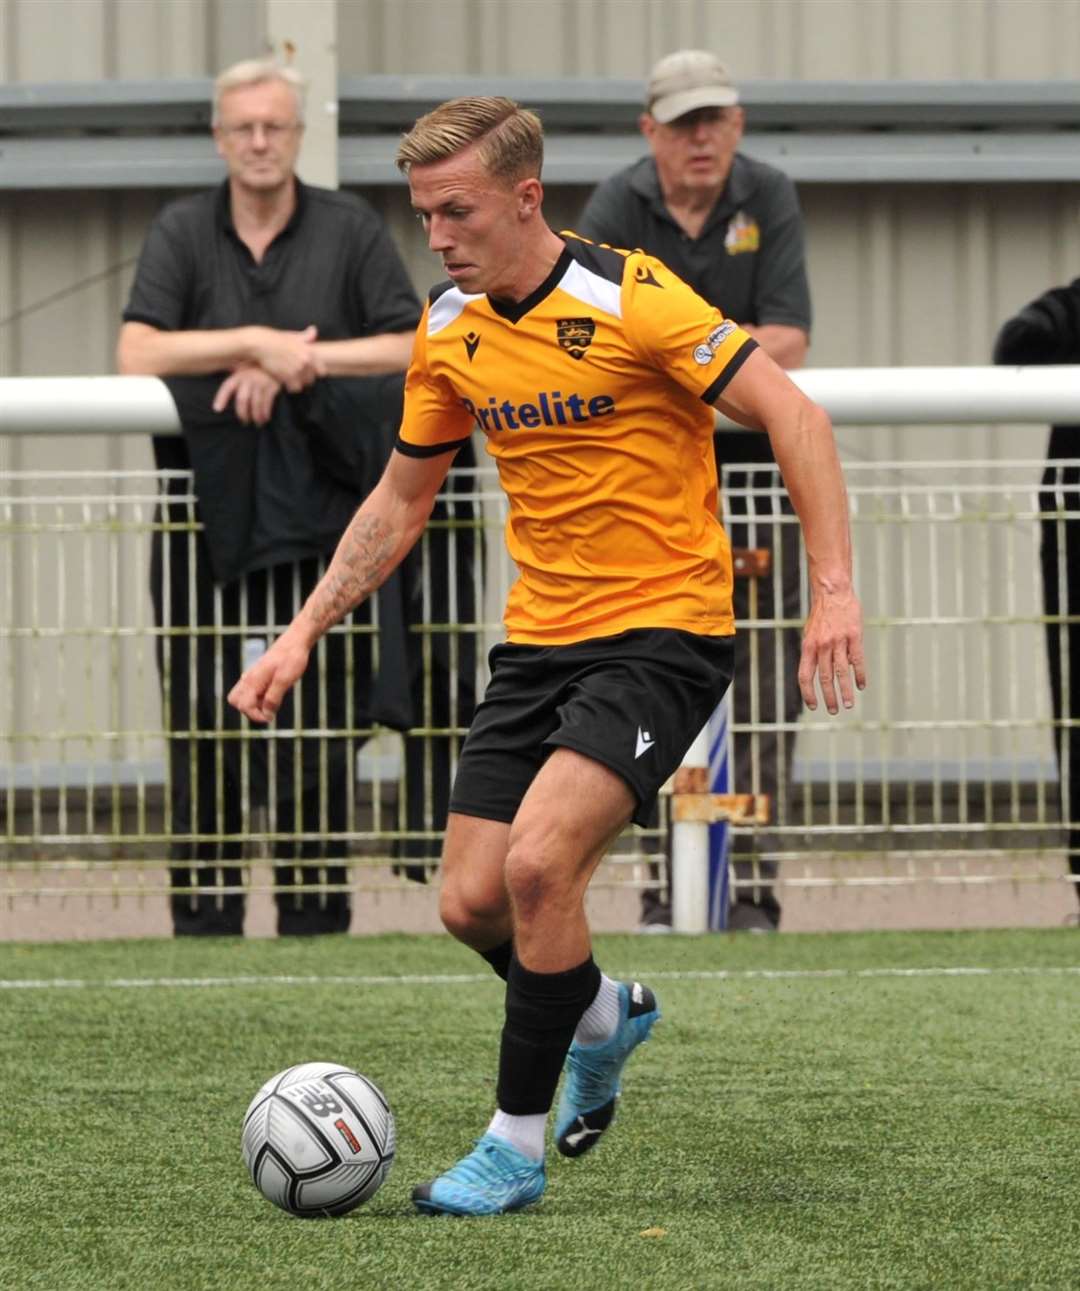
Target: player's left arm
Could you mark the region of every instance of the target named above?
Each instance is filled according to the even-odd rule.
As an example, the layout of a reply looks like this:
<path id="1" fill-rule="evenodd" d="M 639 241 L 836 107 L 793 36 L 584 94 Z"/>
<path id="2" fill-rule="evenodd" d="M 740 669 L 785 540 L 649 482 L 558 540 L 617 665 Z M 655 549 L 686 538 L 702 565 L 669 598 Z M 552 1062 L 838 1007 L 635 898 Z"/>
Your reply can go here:
<path id="1" fill-rule="evenodd" d="M 853 707 L 852 672 L 857 689 L 865 689 L 866 679 L 861 606 L 854 590 L 847 497 L 830 421 L 824 409 L 812 402 L 760 348 L 750 354 L 730 379 L 714 406 L 723 414 L 751 429 L 766 429 L 785 484 L 799 518 L 807 552 L 812 604 L 804 630 L 799 676 L 800 690 L 809 709 L 816 709 L 815 674 L 828 712 L 838 712 L 837 687 L 844 707 Z"/>

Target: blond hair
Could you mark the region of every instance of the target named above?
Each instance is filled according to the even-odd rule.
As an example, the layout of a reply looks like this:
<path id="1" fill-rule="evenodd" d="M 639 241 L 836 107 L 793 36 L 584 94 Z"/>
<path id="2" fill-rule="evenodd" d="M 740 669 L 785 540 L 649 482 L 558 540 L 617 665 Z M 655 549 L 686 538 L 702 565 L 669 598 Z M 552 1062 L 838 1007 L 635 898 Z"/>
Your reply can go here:
<path id="1" fill-rule="evenodd" d="M 252 59 L 236 63 L 224 70 L 214 81 L 212 105 L 213 109 L 212 124 L 216 126 L 220 123 L 222 97 L 225 93 L 238 88 L 270 82 L 280 82 L 290 86 L 295 96 L 297 123 L 303 123 L 306 91 L 306 82 L 299 72 L 272 59 Z"/>
<path id="2" fill-rule="evenodd" d="M 400 143 L 395 160 L 399 169 L 407 175 L 411 166 L 432 164 L 458 154 L 474 144 L 479 144 L 478 156 L 485 169 L 495 178 L 512 183 L 524 178 L 540 177 L 543 160 L 543 129 L 538 117 L 509 98 L 495 96 L 476 96 L 450 100 L 420 118 Z"/>

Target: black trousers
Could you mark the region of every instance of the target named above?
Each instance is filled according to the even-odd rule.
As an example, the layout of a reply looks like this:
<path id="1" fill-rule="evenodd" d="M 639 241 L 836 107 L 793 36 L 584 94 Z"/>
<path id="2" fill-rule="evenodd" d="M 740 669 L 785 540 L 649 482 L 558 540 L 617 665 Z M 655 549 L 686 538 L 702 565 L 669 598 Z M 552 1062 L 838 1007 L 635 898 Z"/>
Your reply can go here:
<path id="1" fill-rule="evenodd" d="M 345 839 L 324 837 L 347 830 L 353 790 L 352 759 L 362 739 L 321 734 L 367 724 L 360 702 L 368 692 L 371 672 L 371 637 L 332 632 L 321 642 L 304 677 L 283 704 L 269 739 L 260 731 L 242 732 L 240 716 L 225 700 L 247 661 L 288 624 L 319 578 L 322 561 L 309 558 L 258 571 L 223 585 L 215 585 L 203 533 L 155 530 L 151 554 L 151 593 L 159 634 L 157 655 L 168 735 L 167 802 L 172 886 L 183 890 L 170 898 L 176 935 L 242 933 L 244 907 L 239 866 L 254 807 L 266 807 L 268 831 L 282 836 L 270 843 L 277 884 L 297 890 L 276 894 L 279 934 L 306 935 L 348 930 L 351 905 L 346 891 L 303 891 L 309 884 L 345 885 L 346 869 L 331 862 L 347 855 Z M 178 519 L 179 504 L 159 510 L 159 518 Z"/>
<path id="2" fill-rule="evenodd" d="M 1061 616 L 1074 620 L 1063 624 L 1048 621 L 1045 632 L 1055 729 L 1055 741 L 1061 789 L 1061 812 L 1065 823 L 1070 872 L 1080 879 L 1080 468 L 1059 466 L 1051 462 L 1044 473 L 1040 502 L 1043 512 L 1061 512 L 1061 518 L 1042 520 L 1040 558 L 1046 616 Z M 1075 888 L 1080 901 L 1080 883 Z"/>

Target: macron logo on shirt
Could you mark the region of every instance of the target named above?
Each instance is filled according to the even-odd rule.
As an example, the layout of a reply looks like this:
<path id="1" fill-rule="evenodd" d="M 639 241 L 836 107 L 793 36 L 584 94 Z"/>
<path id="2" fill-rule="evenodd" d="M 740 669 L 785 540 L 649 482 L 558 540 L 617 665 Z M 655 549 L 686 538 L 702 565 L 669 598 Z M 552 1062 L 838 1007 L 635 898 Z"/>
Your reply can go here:
<path id="1" fill-rule="evenodd" d="M 495 432 L 570 425 L 613 414 L 617 408 L 613 396 L 602 394 L 590 398 L 576 393 L 564 394 L 559 391 L 540 391 L 533 401 L 516 404 L 507 399 L 500 400 L 497 396 L 488 396 L 486 402 L 479 405 L 464 397 L 461 402 L 484 432 Z"/>

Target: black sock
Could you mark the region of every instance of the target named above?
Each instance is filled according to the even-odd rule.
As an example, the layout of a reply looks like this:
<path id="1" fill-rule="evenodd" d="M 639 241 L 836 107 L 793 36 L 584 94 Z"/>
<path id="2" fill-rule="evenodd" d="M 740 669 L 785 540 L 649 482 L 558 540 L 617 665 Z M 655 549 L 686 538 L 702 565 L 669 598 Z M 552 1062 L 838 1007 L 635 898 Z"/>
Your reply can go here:
<path id="1" fill-rule="evenodd" d="M 510 964 L 513 952 L 513 943 L 512 938 L 503 943 L 487 950 L 478 952 L 491 966 L 497 975 L 504 981 L 508 980 Z"/>
<path id="2" fill-rule="evenodd" d="M 506 1002 L 506 1021 L 502 1033 L 497 1097 L 498 1108 L 514 1116 L 549 1112 L 560 1074 L 578 1022 L 596 994 L 600 983 L 600 971 L 591 957 L 571 970 L 557 973 L 535 973 L 523 967 L 515 956 L 510 961 Z"/>

